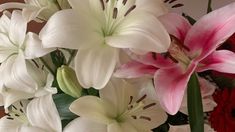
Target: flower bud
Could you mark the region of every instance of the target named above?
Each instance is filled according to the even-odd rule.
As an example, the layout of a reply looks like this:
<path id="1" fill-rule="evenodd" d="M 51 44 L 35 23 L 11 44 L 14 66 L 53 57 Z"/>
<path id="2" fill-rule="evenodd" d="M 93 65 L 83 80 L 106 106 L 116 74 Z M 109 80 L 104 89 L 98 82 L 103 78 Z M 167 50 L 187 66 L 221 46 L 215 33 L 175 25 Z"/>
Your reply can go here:
<path id="1" fill-rule="evenodd" d="M 78 81 L 74 70 L 71 68 L 67 66 L 63 66 L 59 68 L 58 67 L 57 74 L 57 81 L 61 90 L 65 93 L 73 97 L 77 98 L 81 96 L 82 88 Z"/>

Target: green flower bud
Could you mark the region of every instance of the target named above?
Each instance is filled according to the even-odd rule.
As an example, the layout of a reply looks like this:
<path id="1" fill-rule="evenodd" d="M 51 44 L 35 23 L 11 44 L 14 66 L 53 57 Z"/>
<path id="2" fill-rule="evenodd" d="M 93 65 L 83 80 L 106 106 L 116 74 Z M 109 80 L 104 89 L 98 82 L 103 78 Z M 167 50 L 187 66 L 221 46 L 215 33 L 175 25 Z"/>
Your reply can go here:
<path id="1" fill-rule="evenodd" d="M 71 68 L 67 66 L 63 66 L 59 68 L 58 67 L 57 74 L 57 81 L 61 90 L 65 93 L 72 96 L 72 97 L 79 98 L 81 96 L 82 88 L 78 81 L 74 70 Z"/>

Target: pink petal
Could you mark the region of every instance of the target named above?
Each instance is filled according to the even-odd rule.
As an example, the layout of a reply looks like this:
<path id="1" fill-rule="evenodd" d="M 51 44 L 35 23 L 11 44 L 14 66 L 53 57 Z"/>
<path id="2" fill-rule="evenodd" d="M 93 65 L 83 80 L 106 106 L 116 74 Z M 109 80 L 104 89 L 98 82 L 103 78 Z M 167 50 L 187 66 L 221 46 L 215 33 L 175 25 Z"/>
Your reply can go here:
<path id="1" fill-rule="evenodd" d="M 188 31 L 191 27 L 190 23 L 183 17 L 175 13 L 169 13 L 165 15 L 159 17 L 159 19 L 165 27 L 167 29 L 168 33 L 176 37 L 183 42 Z"/>
<path id="2" fill-rule="evenodd" d="M 203 17 L 191 28 L 186 37 L 185 41 L 185 45 L 190 48 L 191 52 L 190 56 L 193 57 L 197 57 L 198 62 L 199 61 L 206 57 L 206 56 L 210 54 L 222 43 L 232 35 L 235 31 L 235 2 L 232 3 L 222 8 L 216 10 Z"/>
<path id="3" fill-rule="evenodd" d="M 199 66 L 196 70 L 199 72 L 200 72 L 208 70 L 213 70 L 226 73 L 235 73 L 235 53 L 227 50 L 219 50 L 214 52 L 210 55 L 200 62 Z"/>
<path id="4" fill-rule="evenodd" d="M 130 62 L 129 62 L 123 65 L 118 69 L 117 70 L 114 75 L 114 76 L 122 78 L 135 78 L 140 77 L 146 75 L 152 75 L 152 77 L 158 68 L 155 67 L 150 65 L 146 65 L 142 63 L 136 61 L 132 61 Z"/>
<path id="5" fill-rule="evenodd" d="M 127 53 L 133 60 L 137 61 L 146 65 L 150 65 L 158 68 L 164 68 L 171 67 L 175 65 L 176 64 L 169 59 L 165 57 L 163 56 L 165 55 L 152 53 L 150 52 L 144 55 L 138 55 L 131 52 L 126 51 L 128 52 Z"/>
<path id="6" fill-rule="evenodd" d="M 191 63 L 187 70 L 186 71 L 179 66 L 181 65 L 175 65 L 177 66 L 167 69 L 159 69 L 155 74 L 154 81 L 157 95 L 159 98 L 160 102 L 162 106 L 168 113 L 173 115 L 177 113 L 181 105 L 182 100 L 187 86 L 187 84 L 191 75 L 195 69 L 196 65 L 195 63 Z"/>

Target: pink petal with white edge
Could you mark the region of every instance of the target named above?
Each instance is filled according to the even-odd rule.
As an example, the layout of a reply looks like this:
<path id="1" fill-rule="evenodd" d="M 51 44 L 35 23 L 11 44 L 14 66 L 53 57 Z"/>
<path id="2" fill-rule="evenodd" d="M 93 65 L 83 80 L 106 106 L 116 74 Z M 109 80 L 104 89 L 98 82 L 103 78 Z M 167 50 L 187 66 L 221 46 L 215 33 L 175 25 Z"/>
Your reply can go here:
<path id="1" fill-rule="evenodd" d="M 208 70 L 213 70 L 226 73 L 235 73 L 235 53 L 227 50 L 219 50 L 214 52 L 203 60 L 200 63 L 196 70 L 199 72 L 202 72 Z"/>
<path id="2" fill-rule="evenodd" d="M 190 48 L 191 53 L 190 56 L 194 58 L 197 57 L 198 62 L 199 61 L 203 59 L 210 54 L 222 43 L 232 35 L 235 31 L 235 2 L 232 3 L 224 7 L 214 11 L 203 17 L 191 28 L 186 37 L 185 41 L 185 45 Z"/>
<path id="3" fill-rule="evenodd" d="M 160 103 L 162 106 L 168 113 L 173 115 L 177 113 L 181 105 L 182 100 L 189 80 L 191 75 L 195 69 L 196 68 L 196 64 L 195 63 L 191 63 L 186 72 L 179 66 L 181 65 L 175 65 L 177 66 L 167 69 L 159 69 L 156 73 L 154 77 L 154 82 L 157 95 L 159 97 Z"/>
<path id="4" fill-rule="evenodd" d="M 159 19 L 167 30 L 169 34 L 170 34 L 176 37 L 183 42 L 185 38 L 187 33 L 191 27 L 191 24 L 183 17 L 175 13 L 169 13 L 165 15 L 159 17 Z"/>
<path id="5" fill-rule="evenodd" d="M 140 63 L 136 61 L 132 61 L 123 65 L 118 69 L 117 70 L 114 75 L 115 76 L 121 78 L 135 78 L 140 77 L 146 75 L 152 75 L 152 77 L 158 68 L 155 67 L 150 65 L 146 65 L 142 63 Z"/>

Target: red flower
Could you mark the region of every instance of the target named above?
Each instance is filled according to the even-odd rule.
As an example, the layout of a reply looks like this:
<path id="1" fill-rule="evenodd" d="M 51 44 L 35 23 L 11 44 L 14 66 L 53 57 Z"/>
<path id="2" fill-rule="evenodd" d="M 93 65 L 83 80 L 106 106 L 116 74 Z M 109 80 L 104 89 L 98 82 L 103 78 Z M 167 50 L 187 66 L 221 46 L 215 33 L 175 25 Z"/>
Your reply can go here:
<path id="1" fill-rule="evenodd" d="M 234 132 L 235 130 L 235 89 L 229 90 L 231 89 L 225 89 L 222 91 L 217 91 L 214 96 L 214 99 L 217 104 L 217 105 L 211 114 L 210 118 L 209 119 L 211 123 L 212 128 L 213 128 L 218 132 Z"/>

